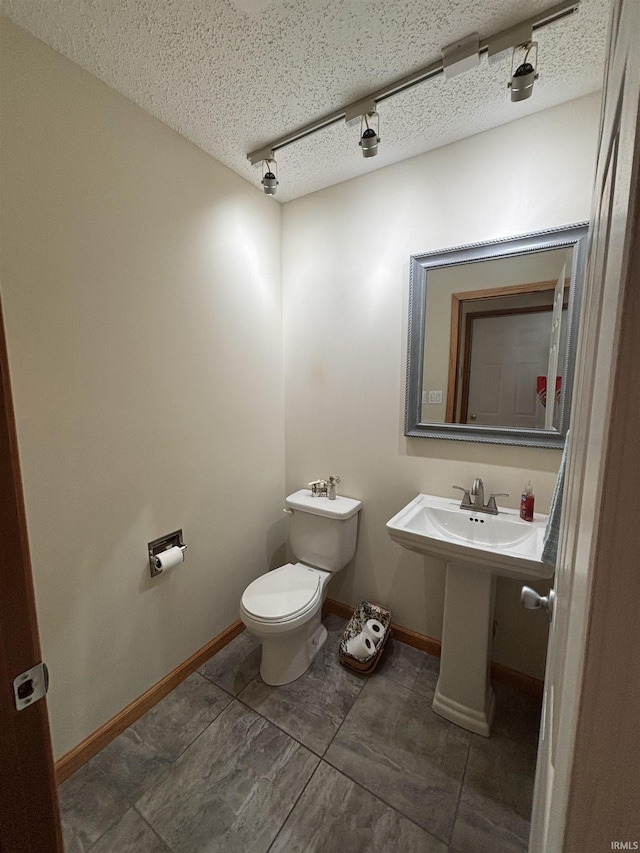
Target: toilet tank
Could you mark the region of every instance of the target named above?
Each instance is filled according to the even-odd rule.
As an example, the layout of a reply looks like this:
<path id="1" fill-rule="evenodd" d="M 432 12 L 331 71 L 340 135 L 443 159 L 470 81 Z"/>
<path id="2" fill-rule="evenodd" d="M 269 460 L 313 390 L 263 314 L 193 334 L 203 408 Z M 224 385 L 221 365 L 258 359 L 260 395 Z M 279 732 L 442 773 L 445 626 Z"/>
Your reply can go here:
<path id="1" fill-rule="evenodd" d="M 310 490 L 304 489 L 286 497 L 286 506 L 293 511 L 290 521 L 289 533 L 290 545 L 297 560 L 313 567 L 332 572 L 338 572 L 347 565 L 354 555 L 356 546 L 358 513 L 362 505 L 360 501 L 340 496 L 333 500 L 323 497 L 312 497 Z"/>

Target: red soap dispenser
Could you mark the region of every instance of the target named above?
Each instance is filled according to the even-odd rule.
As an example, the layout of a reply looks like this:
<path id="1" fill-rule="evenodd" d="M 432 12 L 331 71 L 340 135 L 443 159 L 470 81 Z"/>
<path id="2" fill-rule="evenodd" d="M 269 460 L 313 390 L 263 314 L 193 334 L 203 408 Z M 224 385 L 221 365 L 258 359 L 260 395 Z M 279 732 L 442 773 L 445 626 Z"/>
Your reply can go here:
<path id="1" fill-rule="evenodd" d="M 520 512 L 520 517 L 526 521 L 533 521 L 534 515 L 534 496 L 530 480 L 528 482 L 521 497 Z"/>

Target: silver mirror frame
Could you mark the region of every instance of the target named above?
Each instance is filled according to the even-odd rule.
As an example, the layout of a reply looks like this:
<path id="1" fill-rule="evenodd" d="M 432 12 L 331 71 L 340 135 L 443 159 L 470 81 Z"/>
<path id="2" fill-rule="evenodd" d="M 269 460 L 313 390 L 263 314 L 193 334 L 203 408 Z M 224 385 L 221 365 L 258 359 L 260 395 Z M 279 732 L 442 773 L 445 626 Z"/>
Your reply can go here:
<path id="1" fill-rule="evenodd" d="M 410 274 L 405 429 L 405 436 L 545 448 L 563 448 L 570 419 L 570 408 L 573 386 L 577 334 L 578 332 L 588 229 L 588 223 L 583 223 L 535 232 L 506 239 L 465 245 L 440 251 L 412 255 L 410 259 Z M 422 395 L 425 336 L 426 301 L 429 271 L 438 268 L 527 254 L 540 251 L 574 247 L 569 297 L 567 350 L 564 357 L 564 381 L 559 406 L 559 430 L 530 429 L 422 422 Z"/>

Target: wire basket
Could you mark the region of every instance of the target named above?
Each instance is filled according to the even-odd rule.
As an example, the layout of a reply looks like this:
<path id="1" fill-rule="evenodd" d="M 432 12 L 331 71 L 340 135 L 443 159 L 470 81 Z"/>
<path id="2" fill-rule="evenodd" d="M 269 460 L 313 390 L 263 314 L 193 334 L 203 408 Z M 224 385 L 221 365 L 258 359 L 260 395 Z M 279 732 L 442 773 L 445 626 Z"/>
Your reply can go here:
<path id="1" fill-rule="evenodd" d="M 346 667 L 360 674 L 368 674 L 373 672 L 379 662 L 385 645 L 391 633 L 390 626 L 392 613 L 379 605 L 364 601 L 358 607 L 344 629 L 339 649 L 339 660 Z M 363 660 L 359 660 L 348 653 L 346 647 L 347 642 L 361 632 L 369 619 L 376 619 L 381 622 L 385 629 L 384 637 L 378 644 L 374 653 Z"/>

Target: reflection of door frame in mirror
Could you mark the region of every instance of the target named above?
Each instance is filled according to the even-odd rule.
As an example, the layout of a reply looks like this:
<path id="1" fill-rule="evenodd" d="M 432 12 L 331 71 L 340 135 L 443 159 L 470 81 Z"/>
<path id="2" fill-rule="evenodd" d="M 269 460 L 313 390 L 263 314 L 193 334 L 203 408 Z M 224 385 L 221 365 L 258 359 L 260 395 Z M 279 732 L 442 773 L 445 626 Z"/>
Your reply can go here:
<path id="1" fill-rule="evenodd" d="M 463 321 L 464 304 L 476 301 L 523 295 L 547 291 L 554 292 L 557 283 L 555 280 L 536 282 L 455 293 L 451 294 L 451 322 L 449 367 L 446 406 L 446 423 L 467 422 L 457 420 L 458 412 L 462 419 L 468 394 L 470 354 L 470 328 L 475 318 L 494 316 L 501 314 L 516 314 L 534 312 L 553 311 L 553 304 L 517 309 L 501 309 L 477 312 L 468 312 Z M 570 279 L 565 279 L 565 293 L 570 285 Z M 460 338 L 461 332 L 465 335 L 464 346 Z M 562 308 L 569 308 L 566 298 Z M 460 361 L 464 362 L 460 373 Z"/>
<path id="2" fill-rule="evenodd" d="M 480 442 L 523 446 L 557 448 L 563 447 L 569 423 L 575 353 L 588 229 L 588 222 L 571 225 L 494 241 L 466 245 L 438 251 L 412 255 L 410 259 L 410 281 L 409 294 L 405 423 L 405 436 Z M 558 429 L 533 429 L 422 421 L 423 378 L 426 336 L 425 332 L 426 302 L 429 273 L 435 270 L 482 261 L 521 256 L 536 252 L 550 251 L 563 248 L 573 249 L 568 306 L 568 325 L 567 352 L 563 355 L 564 377 L 558 411 Z"/>

